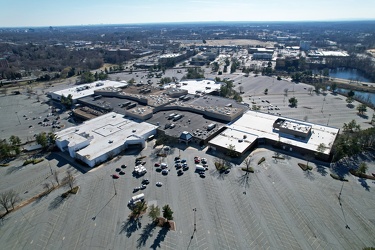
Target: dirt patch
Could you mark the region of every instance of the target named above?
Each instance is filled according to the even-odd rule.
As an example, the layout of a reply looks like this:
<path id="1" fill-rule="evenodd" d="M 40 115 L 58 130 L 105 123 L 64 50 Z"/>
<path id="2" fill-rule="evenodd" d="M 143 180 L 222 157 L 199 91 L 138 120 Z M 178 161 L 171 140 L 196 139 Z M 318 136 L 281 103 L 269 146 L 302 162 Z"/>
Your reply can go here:
<path id="1" fill-rule="evenodd" d="M 168 230 L 176 231 L 176 226 L 175 222 L 170 220 L 171 221 L 168 221 L 164 218 L 163 217 L 159 217 L 158 220 L 157 226 L 162 227 L 166 227 L 170 229 Z"/>

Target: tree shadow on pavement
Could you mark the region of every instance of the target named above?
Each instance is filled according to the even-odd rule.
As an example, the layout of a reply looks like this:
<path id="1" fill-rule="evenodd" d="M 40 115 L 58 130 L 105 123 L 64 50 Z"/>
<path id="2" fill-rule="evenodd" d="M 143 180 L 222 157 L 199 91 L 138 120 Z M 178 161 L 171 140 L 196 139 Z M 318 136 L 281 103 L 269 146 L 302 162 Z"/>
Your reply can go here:
<path id="1" fill-rule="evenodd" d="M 8 175 L 18 171 L 24 168 L 24 166 L 22 166 L 16 167 L 15 166 L 7 168 L 6 174 Z"/>
<path id="2" fill-rule="evenodd" d="M 63 198 L 63 197 L 59 195 L 59 196 L 56 197 L 49 205 L 48 209 L 51 210 L 59 208 L 64 202 L 65 199 L 67 199 L 67 198 Z"/>
<path id="3" fill-rule="evenodd" d="M 169 230 L 168 228 L 164 227 L 162 228 L 161 228 L 159 232 L 158 233 L 158 234 L 153 243 L 150 247 L 150 248 L 154 249 L 161 248 L 160 243 L 165 240 L 165 238 Z"/>
<path id="4" fill-rule="evenodd" d="M 136 219 L 130 218 L 126 221 L 124 221 L 119 234 L 125 233 L 126 231 L 126 236 L 129 238 L 134 232 L 141 228 L 141 223 L 139 219 Z"/>
<path id="5" fill-rule="evenodd" d="M 140 237 L 137 241 L 137 248 L 141 248 L 141 247 L 145 246 L 146 243 L 149 237 L 151 237 L 153 234 L 154 229 L 156 228 L 156 224 L 152 222 L 152 223 L 147 224 L 143 229 L 142 234 L 141 232 Z"/>
<path id="6" fill-rule="evenodd" d="M 211 170 L 210 169 L 209 174 L 212 176 L 217 178 L 218 179 L 224 180 L 225 175 L 226 177 L 225 171 L 216 170 L 215 168 L 215 170 Z"/>
<path id="7" fill-rule="evenodd" d="M 315 178 L 313 172 L 309 170 L 305 171 L 304 170 L 304 174 L 305 178 L 309 179 L 311 181 L 315 180 Z"/>
<path id="8" fill-rule="evenodd" d="M 238 182 L 240 186 L 244 186 L 245 188 L 249 188 L 250 182 L 250 174 L 248 173 L 246 173 L 237 178 L 237 182 Z"/>
<path id="9" fill-rule="evenodd" d="M 367 183 L 366 179 L 360 178 L 358 180 L 361 184 L 362 187 L 365 188 L 366 191 L 370 191 L 370 187 Z"/>
<path id="10" fill-rule="evenodd" d="M 325 176 L 329 173 L 325 170 L 327 169 L 323 166 L 318 164 L 316 165 L 317 167 L 317 172 L 321 174 L 323 176 Z"/>

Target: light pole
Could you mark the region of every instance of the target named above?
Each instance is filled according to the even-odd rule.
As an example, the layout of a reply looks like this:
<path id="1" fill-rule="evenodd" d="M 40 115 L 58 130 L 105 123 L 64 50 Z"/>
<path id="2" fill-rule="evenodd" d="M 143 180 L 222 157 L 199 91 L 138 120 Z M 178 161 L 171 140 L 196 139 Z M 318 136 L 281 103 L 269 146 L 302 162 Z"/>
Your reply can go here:
<path id="1" fill-rule="evenodd" d="M 115 185 L 114 179 L 112 177 L 114 189 L 115 193 L 115 195 L 117 195 L 117 191 Z"/>
<path id="2" fill-rule="evenodd" d="M 323 113 L 324 104 L 325 100 L 325 97 L 324 97 L 321 111 Z"/>
<path id="3" fill-rule="evenodd" d="M 196 213 L 197 209 L 195 208 L 193 209 L 194 213 L 194 233 L 196 230 Z"/>
<path id="4" fill-rule="evenodd" d="M 329 125 L 329 121 L 330 121 L 331 114 L 329 114 L 328 120 L 327 123 L 327 127 Z"/>
<path id="5" fill-rule="evenodd" d="M 15 112 L 18 119 L 19 125 L 21 125 L 20 120 L 18 114 L 18 112 Z"/>

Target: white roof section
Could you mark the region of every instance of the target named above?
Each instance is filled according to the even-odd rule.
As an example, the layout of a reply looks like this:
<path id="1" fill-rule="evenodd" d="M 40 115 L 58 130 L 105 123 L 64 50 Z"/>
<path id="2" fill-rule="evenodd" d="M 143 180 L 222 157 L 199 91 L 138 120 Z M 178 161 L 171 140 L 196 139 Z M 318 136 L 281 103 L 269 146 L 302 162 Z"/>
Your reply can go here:
<path id="1" fill-rule="evenodd" d="M 139 123 L 126 118 L 122 115 L 114 112 L 109 113 L 91 120 L 89 120 L 78 126 L 69 128 L 56 133 L 57 140 L 61 141 L 65 140 L 69 141 L 69 147 L 80 144 L 90 139 L 90 142 L 88 146 L 83 148 L 76 153 L 83 156 L 84 156 L 88 159 L 94 159 L 123 145 L 124 145 L 127 140 L 136 140 L 140 138 L 147 139 L 147 138 L 142 137 L 158 127 L 145 122 Z"/>
<path id="2" fill-rule="evenodd" d="M 231 128 L 228 128 L 212 139 L 209 143 L 213 145 L 217 145 L 222 147 L 225 148 L 229 148 L 229 145 L 233 145 L 236 152 L 242 153 L 257 139 L 257 135 L 251 134 L 245 131 L 236 130 Z M 243 137 L 246 136 L 246 138 Z"/>
<path id="3" fill-rule="evenodd" d="M 209 142 L 211 143 L 226 148 L 230 144 L 234 145 L 237 152 L 241 152 L 242 148 L 249 145 L 257 138 L 267 138 L 276 141 L 280 140 L 280 142 L 293 146 L 306 149 L 317 152 L 318 145 L 322 143 L 327 147 L 323 154 L 329 154 L 335 139 L 340 129 L 322 125 L 299 121 L 294 119 L 286 118 L 264 113 L 252 111 L 248 111 L 239 119 L 227 127 L 229 128 Z M 291 134 L 281 133 L 276 129 L 273 128 L 273 124 L 279 117 L 288 121 L 288 124 L 303 124 L 304 127 L 311 127 L 311 135 L 305 139 L 297 138 Z M 244 141 L 239 143 L 237 139 L 243 139 Z M 245 140 L 242 135 L 247 135 Z"/>
<path id="4" fill-rule="evenodd" d="M 219 90 L 221 86 L 221 83 L 216 82 L 212 80 L 187 80 L 185 81 L 181 81 L 179 84 L 180 87 L 179 88 L 187 90 L 189 94 L 204 93 L 210 93 L 216 90 Z"/>
<path id="5" fill-rule="evenodd" d="M 181 54 L 179 53 L 173 53 L 169 54 L 164 54 L 159 56 L 159 58 L 175 58 L 181 56 Z"/>
<path id="6" fill-rule="evenodd" d="M 66 98 L 70 93 L 72 96 L 72 100 L 88 96 L 93 95 L 95 91 L 100 89 L 109 87 L 118 88 L 126 87 L 127 83 L 124 81 L 120 82 L 116 81 L 105 80 L 107 81 L 98 81 L 81 85 L 79 85 L 69 88 L 53 92 L 53 94 L 60 96 L 64 95 Z"/>

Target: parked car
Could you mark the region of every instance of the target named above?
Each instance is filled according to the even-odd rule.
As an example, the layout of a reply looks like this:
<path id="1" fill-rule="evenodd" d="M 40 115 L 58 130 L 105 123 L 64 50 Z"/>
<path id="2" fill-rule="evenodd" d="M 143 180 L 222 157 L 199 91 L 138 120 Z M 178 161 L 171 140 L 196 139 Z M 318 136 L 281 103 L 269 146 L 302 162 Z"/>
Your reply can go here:
<path id="1" fill-rule="evenodd" d="M 181 162 L 182 163 L 186 163 L 188 161 L 186 159 L 182 159 Z"/>
<path id="2" fill-rule="evenodd" d="M 206 177 L 204 172 L 202 172 L 198 175 L 202 178 L 205 178 Z"/>
<path id="3" fill-rule="evenodd" d="M 127 166 L 123 164 L 122 166 L 121 164 L 121 168 L 123 168 L 123 169 L 127 167 Z"/>
<path id="4" fill-rule="evenodd" d="M 140 190 L 140 188 L 139 187 L 135 187 L 133 190 L 133 192 L 136 192 Z"/>
<path id="5" fill-rule="evenodd" d="M 178 177 L 179 176 L 183 175 L 184 172 L 180 169 L 179 169 L 177 173 Z"/>
<path id="6" fill-rule="evenodd" d="M 147 185 L 151 182 L 147 179 L 143 179 L 142 181 L 142 185 L 143 184 Z"/>
<path id="7" fill-rule="evenodd" d="M 163 169 L 162 172 L 163 175 L 168 175 L 169 171 L 168 169 Z"/>
<path id="8" fill-rule="evenodd" d="M 201 160 L 202 164 L 206 164 L 207 163 L 207 159 L 205 158 L 201 158 Z"/>
<path id="9" fill-rule="evenodd" d="M 187 165 L 185 166 L 183 166 L 183 171 L 187 171 L 189 168 Z"/>
<path id="10" fill-rule="evenodd" d="M 179 169 L 183 166 L 179 163 L 176 163 L 175 166 L 176 169 Z"/>
<path id="11" fill-rule="evenodd" d="M 196 164 L 200 163 L 200 158 L 195 158 L 194 161 Z"/>
<path id="12" fill-rule="evenodd" d="M 178 156 L 177 155 L 174 159 L 175 161 L 180 160 L 180 157 Z"/>
<path id="13" fill-rule="evenodd" d="M 112 177 L 114 179 L 118 179 L 120 177 L 116 174 L 113 174 Z"/>
<path id="14" fill-rule="evenodd" d="M 156 167 L 160 167 L 160 163 L 155 163 L 154 166 Z"/>
<path id="15" fill-rule="evenodd" d="M 120 171 L 119 174 L 121 175 L 125 175 L 125 172 L 124 171 Z"/>
<path id="16" fill-rule="evenodd" d="M 160 165 L 162 169 L 164 169 L 168 168 L 168 164 L 166 163 L 161 163 Z"/>
<path id="17" fill-rule="evenodd" d="M 156 182 L 156 186 L 160 187 L 164 184 L 162 182 Z"/>
<path id="18" fill-rule="evenodd" d="M 120 168 L 116 168 L 116 172 L 120 172 L 122 170 Z"/>
<path id="19" fill-rule="evenodd" d="M 144 190 L 147 186 L 143 184 L 142 184 L 140 188 L 142 190 Z"/>

